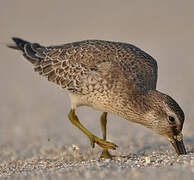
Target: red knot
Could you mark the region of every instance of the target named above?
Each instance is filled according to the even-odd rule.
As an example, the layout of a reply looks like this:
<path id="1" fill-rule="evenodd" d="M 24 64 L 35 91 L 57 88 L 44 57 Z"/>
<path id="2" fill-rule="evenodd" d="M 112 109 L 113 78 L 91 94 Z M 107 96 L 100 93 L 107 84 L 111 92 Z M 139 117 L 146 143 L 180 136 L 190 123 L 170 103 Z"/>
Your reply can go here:
<path id="1" fill-rule="evenodd" d="M 116 149 L 117 145 L 106 140 L 107 113 L 111 113 L 119 116 L 127 120 L 144 125 L 159 134 L 168 138 L 174 147 L 178 155 L 187 153 L 183 141 L 182 131 L 184 120 L 184 113 L 176 101 L 169 96 L 157 90 L 156 89 L 158 69 L 156 60 L 146 53 L 132 44 L 99 40 L 88 40 L 56 46 L 43 46 L 37 43 L 31 43 L 18 38 L 13 38 L 15 45 L 8 45 L 8 47 L 22 51 L 25 58 L 32 63 L 36 72 L 45 77 L 50 81 L 58 85 L 61 89 L 66 90 L 70 98 L 72 106 L 68 116 L 70 121 L 86 135 L 87 135 L 93 148 L 97 144 L 103 148 L 101 158 L 111 158 L 112 156 L 107 149 Z M 85 105 L 103 111 L 102 115 L 100 119 L 103 138 L 99 138 L 93 134 L 81 124 L 75 113 L 76 108 Z"/>

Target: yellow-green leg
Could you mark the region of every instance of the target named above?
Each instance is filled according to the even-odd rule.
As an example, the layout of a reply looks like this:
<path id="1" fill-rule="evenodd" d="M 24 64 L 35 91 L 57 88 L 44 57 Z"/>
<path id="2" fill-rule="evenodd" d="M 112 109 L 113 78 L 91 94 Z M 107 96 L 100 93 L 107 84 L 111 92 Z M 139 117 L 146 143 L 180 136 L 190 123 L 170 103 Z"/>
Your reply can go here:
<path id="1" fill-rule="evenodd" d="M 103 114 L 102 114 L 100 119 L 101 123 L 102 134 L 103 136 L 103 140 L 106 141 L 106 133 L 107 135 L 106 131 L 107 119 L 107 112 L 103 112 Z M 114 158 L 114 156 L 110 154 L 107 148 L 104 148 L 102 152 L 100 157 L 103 158 L 107 158 L 112 159 L 113 156 Z"/>
<path id="2" fill-rule="evenodd" d="M 96 146 L 95 145 L 96 142 L 100 147 L 108 149 L 116 149 L 117 145 L 115 145 L 115 144 L 104 140 L 99 138 L 94 135 L 83 126 L 80 122 L 78 118 L 75 113 L 75 110 L 73 109 L 71 109 L 68 116 L 70 121 L 72 122 L 72 124 L 79 128 L 85 135 L 87 135 L 90 140 L 92 147 Z"/>

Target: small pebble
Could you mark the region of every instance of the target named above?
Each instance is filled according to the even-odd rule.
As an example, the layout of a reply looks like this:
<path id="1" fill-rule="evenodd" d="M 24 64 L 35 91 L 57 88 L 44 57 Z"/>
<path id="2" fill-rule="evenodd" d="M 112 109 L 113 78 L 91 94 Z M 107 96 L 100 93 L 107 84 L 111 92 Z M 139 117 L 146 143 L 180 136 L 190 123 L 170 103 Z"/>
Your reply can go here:
<path id="1" fill-rule="evenodd" d="M 145 161 L 147 165 L 151 164 L 151 162 L 150 157 L 145 157 Z"/>
<path id="2" fill-rule="evenodd" d="M 73 150 L 77 150 L 76 151 L 80 149 L 79 146 L 72 144 L 72 145 Z"/>

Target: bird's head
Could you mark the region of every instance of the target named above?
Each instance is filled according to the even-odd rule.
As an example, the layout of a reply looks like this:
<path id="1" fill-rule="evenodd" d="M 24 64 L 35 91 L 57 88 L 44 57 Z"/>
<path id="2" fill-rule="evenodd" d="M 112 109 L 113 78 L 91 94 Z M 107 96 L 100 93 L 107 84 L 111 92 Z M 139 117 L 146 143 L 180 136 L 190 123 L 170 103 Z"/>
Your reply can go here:
<path id="1" fill-rule="evenodd" d="M 149 103 L 146 105 L 150 106 L 149 110 L 145 115 L 145 119 L 147 119 L 147 124 L 143 124 L 146 126 L 151 129 L 157 133 L 166 137 L 167 137 L 175 149 L 178 155 L 185 154 L 186 154 L 186 150 L 183 142 L 183 138 L 182 131 L 184 120 L 185 118 L 184 113 L 180 107 L 176 102 L 174 99 L 169 96 L 158 91 L 150 91 L 148 94 L 149 99 L 147 103 Z"/>

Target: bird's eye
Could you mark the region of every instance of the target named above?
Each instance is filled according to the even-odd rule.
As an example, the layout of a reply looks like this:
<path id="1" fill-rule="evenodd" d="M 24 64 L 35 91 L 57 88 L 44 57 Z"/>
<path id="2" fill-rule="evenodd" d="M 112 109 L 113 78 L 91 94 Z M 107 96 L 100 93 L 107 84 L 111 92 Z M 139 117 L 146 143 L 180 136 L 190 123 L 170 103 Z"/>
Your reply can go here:
<path id="1" fill-rule="evenodd" d="M 174 122 L 175 120 L 175 118 L 171 116 L 169 116 L 169 120 L 170 122 Z"/>

